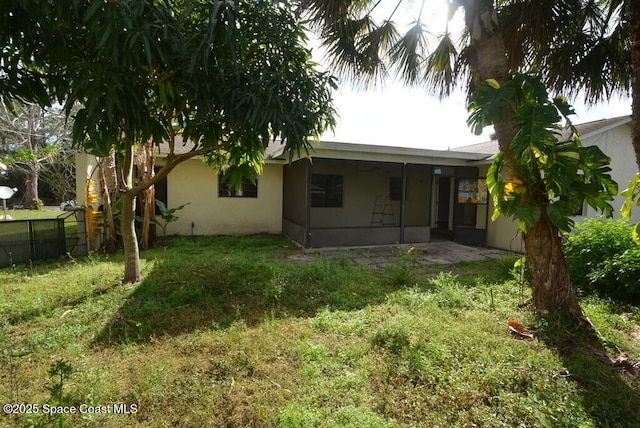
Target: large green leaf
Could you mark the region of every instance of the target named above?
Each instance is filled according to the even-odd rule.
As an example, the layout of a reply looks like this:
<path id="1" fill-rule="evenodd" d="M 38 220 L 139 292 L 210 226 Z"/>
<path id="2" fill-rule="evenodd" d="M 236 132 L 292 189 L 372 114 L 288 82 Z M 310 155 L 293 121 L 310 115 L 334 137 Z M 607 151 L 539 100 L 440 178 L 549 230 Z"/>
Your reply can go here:
<path id="1" fill-rule="evenodd" d="M 522 231 L 527 232 L 531 231 L 535 227 L 536 223 L 540 220 L 541 215 L 541 211 L 540 207 L 528 205 L 521 205 L 516 207 L 514 211 L 514 215 L 519 221 L 519 227 Z"/>
<path id="2" fill-rule="evenodd" d="M 631 219 L 632 215 L 632 211 L 634 203 L 640 207 L 640 173 L 637 173 L 632 179 L 629 184 L 629 187 L 620 194 L 625 197 L 625 201 L 621 210 L 621 215 L 627 220 Z"/>
<path id="3" fill-rule="evenodd" d="M 493 219 L 500 215 L 517 218 L 521 230 L 530 231 L 541 218 L 543 213 L 559 230 L 569 231 L 574 223 L 572 218 L 585 201 L 609 217 L 612 213 L 610 202 L 617 192 L 617 185 L 611 176 L 610 159 L 597 147 L 582 147 L 575 129 L 566 116 L 574 111 L 564 98 L 549 99 L 546 89 L 534 73 L 514 74 L 513 81 L 501 86 L 495 81 L 484 82 L 473 96 L 468 123 L 477 132 L 490 123 L 501 120 L 506 109 L 511 109 L 519 128 L 510 146 L 510 154 L 500 153 L 487 173 L 487 182 L 495 207 Z M 568 138 L 559 142 L 563 130 L 568 130 Z M 560 124 L 564 118 L 566 125 Z M 635 188 L 630 193 L 637 194 Z"/>
<path id="4" fill-rule="evenodd" d="M 504 113 L 509 107 L 514 95 L 514 88 L 513 84 L 510 80 L 503 85 L 493 79 L 483 82 L 473 95 L 469 108 L 470 114 L 467 120 L 467 124 L 475 135 L 480 135 L 485 127 L 491 125 L 502 118 Z"/>
<path id="5" fill-rule="evenodd" d="M 549 204 L 546 208 L 546 213 L 549 218 L 554 225 L 560 230 L 568 233 L 575 222 L 570 217 L 576 212 L 568 210 L 569 206 L 565 204 L 561 200 Z"/>

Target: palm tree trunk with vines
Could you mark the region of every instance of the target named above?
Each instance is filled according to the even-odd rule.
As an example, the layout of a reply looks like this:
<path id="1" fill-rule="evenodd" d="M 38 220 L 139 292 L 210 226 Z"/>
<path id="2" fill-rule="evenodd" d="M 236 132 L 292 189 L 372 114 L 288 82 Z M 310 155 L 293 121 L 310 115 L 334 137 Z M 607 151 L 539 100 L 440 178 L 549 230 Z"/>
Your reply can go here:
<path id="1" fill-rule="evenodd" d="M 570 280 L 559 232 L 544 213 L 533 231 L 524 233 L 524 238 L 528 271 L 533 290 L 533 303 L 537 312 L 543 314 L 552 313 L 566 319 L 580 319 L 583 314 Z"/>
<path id="2" fill-rule="evenodd" d="M 533 294 L 533 301 L 536 311 L 543 314 L 554 313 L 564 318 L 581 318 L 582 312 L 578 300 L 572 287 L 560 238 L 560 230 L 543 214 L 535 230 L 524 233 L 525 253 Z M 465 24 L 471 36 L 472 61 L 472 86 L 488 79 L 494 79 L 501 85 L 510 79 L 510 71 L 506 54 L 506 49 L 499 21 L 494 9 L 493 0 L 465 0 Z M 507 154 L 506 163 L 509 164 L 510 145 L 518 130 L 512 112 L 504 112 L 502 120 L 493 122 L 501 151 Z M 544 199 L 547 195 L 538 195 L 542 210 L 544 211 Z"/>

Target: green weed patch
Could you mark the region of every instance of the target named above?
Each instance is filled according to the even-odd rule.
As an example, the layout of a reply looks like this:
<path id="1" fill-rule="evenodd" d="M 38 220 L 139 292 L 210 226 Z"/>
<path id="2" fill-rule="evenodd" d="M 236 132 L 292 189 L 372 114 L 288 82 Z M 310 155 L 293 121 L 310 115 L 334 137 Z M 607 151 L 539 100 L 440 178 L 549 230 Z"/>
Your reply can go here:
<path id="1" fill-rule="evenodd" d="M 640 309 L 590 296 L 582 305 L 596 327 L 594 332 L 558 326 L 554 320 L 535 317 L 523 303 L 530 297 L 519 276 L 511 272 L 513 259 L 437 266 L 418 266 L 405 256 L 395 268 L 373 269 L 319 256 L 310 262 L 295 262 L 300 251 L 285 239 L 267 236 L 248 237 L 170 238 L 163 247 L 143 252 L 144 280 L 136 285 L 121 285 L 121 255 L 52 262 L 0 270 L 0 398 L 3 403 L 36 404 L 39 412 L 12 412 L 2 420 L 8 426 L 98 426 L 379 427 L 444 426 L 525 427 L 562 426 L 640 426 L 640 385 L 634 363 L 640 360 Z M 525 341 L 509 332 L 507 320 L 519 319 L 536 337 Z M 50 406 L 73 408 L 77 413 L 52 414 Z"/>

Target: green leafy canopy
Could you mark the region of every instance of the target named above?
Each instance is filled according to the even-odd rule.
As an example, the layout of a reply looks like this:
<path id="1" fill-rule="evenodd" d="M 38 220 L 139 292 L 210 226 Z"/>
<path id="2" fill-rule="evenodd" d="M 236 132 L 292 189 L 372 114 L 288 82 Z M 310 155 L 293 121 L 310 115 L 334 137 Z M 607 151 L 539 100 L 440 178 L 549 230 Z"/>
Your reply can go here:
<path id="1" fill-rule="evenodd" d="M 526 232 L 531 230 L 543 216 L 561 230 L 569 232 L 574 222 L 572 218 L 585 202 L 608 217 L 614 212 L 609 202 L 617 193 L 617 185 L 611 177 L 608 157 L 596 146 L 583 147 L 576 130 L 568 117 L 575 112 L 564 97 L 550 99 L 546 89 L 535 72 L 513 74 L 511 80 L 502 85 L 494 80 L 484 82 L 471 99 L 468 124 L 475 133 L 481 132 L 484 127 L 502 118 L 507 111 L 511 112 L 519 130 L 511 143 L 509 153 L 498 154 L 487 175 L 487 184 L 495 206 L 494 219 L 501 215 L 518 219 L 520 228 Z"/>

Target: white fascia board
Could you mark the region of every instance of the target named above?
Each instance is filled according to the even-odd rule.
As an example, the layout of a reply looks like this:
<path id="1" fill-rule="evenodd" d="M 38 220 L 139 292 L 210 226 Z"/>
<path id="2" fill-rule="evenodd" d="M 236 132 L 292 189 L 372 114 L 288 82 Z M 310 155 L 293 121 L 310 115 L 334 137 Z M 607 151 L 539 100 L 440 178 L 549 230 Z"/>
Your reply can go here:
<path id="1" fill-rule="evenodd" d="M 427 164 L 450 165 L 462 165 L 472 161 L 481 161 L 486 159 L 489 155 L 482 153 L 459 152 L 448 150 L 421 149 L 413 148 L 363 144 L 328 142 L 322 142 L 314 146 L 314 149 L 311 153 L 311 157 L 330 159 L 359 160 L 398 163 Z M 293 160 L 299 160 L 295 156 Z"/>

